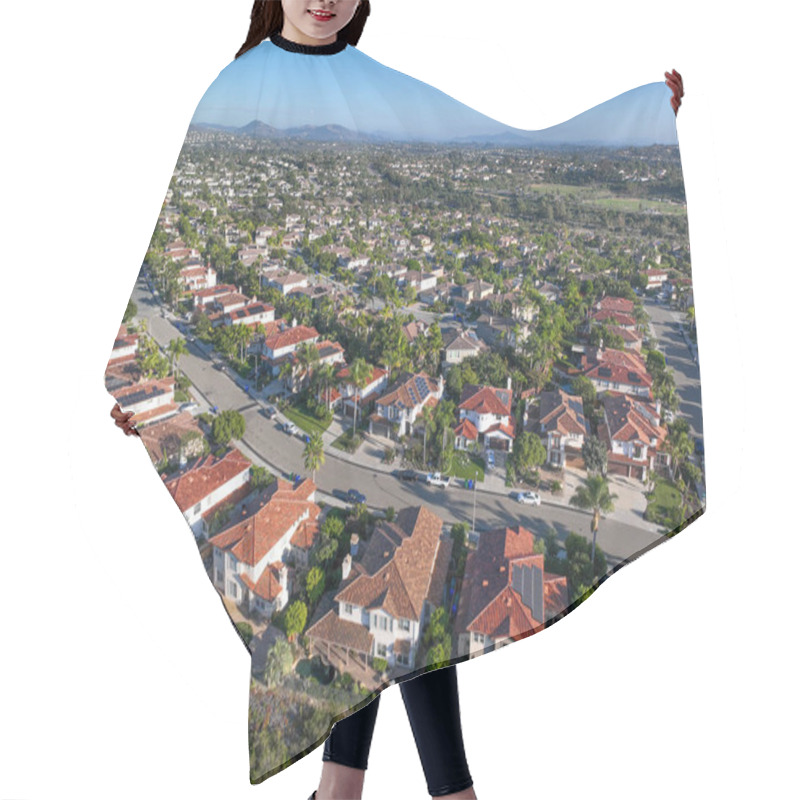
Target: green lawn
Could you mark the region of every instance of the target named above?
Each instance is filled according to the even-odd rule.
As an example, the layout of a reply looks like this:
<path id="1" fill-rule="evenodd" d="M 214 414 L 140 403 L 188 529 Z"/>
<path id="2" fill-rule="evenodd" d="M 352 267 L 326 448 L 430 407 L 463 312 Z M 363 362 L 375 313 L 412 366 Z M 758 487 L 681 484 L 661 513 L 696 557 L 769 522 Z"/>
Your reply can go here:
<path id="1" fill-rule="evenodd" d="M 281 409 L 282 413 L 304 431 L 309 434 L 313 434 L 318 432 L 321 434 L 326 431 L 330 424 L 318 419 L 307 411 L 304 407 L 291 406 L 287 406 Z"/>
<path id="2" fill-rule="evenodd" d="M 351 453 L 355 453 L 364 441 L 364 436 L 359 430 L 357 433 L 355 439 L 352 435 L 352 430 L 348 430 L 332 442 L 332 446 L 344 451 Z"/>
<path id="3" fill-rule="evenodd" d="M 463 480 L 470 479 L 476 479 L 479 481 L 484 481 L 485 475 L 485 464 L 484 460 L 474 455 L 468 454 L 462 451 L 457 451 L 453 457 L 448 474 L 452 476 Z"/>
<path id="4" fill-rule="evenodd" d="M 645 519 L 660 524 L 669 526 L 676 513 L 680 503 L 680 494 L 671 482 L 660 477 L 656 478 L 654 491 L 649 495 L 647 508 L 645 512 Z"/>

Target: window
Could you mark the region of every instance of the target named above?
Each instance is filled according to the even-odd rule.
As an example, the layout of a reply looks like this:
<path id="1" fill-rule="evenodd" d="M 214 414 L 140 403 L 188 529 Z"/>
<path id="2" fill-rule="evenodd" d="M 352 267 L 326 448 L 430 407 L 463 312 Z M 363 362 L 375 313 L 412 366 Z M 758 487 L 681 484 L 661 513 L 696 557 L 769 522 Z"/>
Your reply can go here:
<path id="1" fill-rule="evenodd" d="M 379 623 L 379 628 L 382 630 L 387 630 L 388 628 L 388 621 L 386 617 L 381 615 L 378 619 Z"/>
<path id="2" fill-rule="evenodd" d="M 410 631 L 410 620 L 406 619 L 399 619 L 399 629 L 405 631 Z"/>
<path id="3" fill-rule="evenodd" d="M 220 569 L 216 570 L 217 583 L 222 584 L 224 583 L 224 571 Z"/>
<path id="4" fill-rule="evenodd" d="M 231 580 L 228 585 L 228 591 L 229 595 L 235 598 L 238 598 L 238 588 L 236 582 Z"/>
<path id="5" fill-rule="evenodd" d="M 346 603 L 344 607 L 345 613 L 345 614 L 350 615 L 353 613 L 353 608 L 352 604 L 348 603 Z"/>
<path id="6" fill-rule="evenodd" d="M 398 653 L 395 658 L 396 663 L 402 665 L 406 665 L 406 660 L 405 656 L 401 653 Z"/>
<path id="7" fill-rule="evenodd" d="M 473 640 L 477 643 L 483 644 L 485 641 L 485 635 L 481 633 L 477 632 L 473 632 Z"/>
<path id="8" fill-rule="evenodd" d="M 194 506 L 193 513 L 196 514 L 200 513 L 202 505 L 202 501 L 198 503 Z"/>
<path id="9" fill-rule="evenodd" d="M 379 643 L 377 646 L 377 650 L 378 656 L 383 657 L 387 656 L 387 647 L 385 644 Z"/>

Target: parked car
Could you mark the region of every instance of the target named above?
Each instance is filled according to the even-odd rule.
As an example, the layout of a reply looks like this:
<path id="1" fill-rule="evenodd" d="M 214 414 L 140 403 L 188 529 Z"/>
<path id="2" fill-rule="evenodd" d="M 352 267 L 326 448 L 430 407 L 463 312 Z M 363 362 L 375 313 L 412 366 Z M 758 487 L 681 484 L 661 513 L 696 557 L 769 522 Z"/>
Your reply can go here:
<path id="1" fill-rule="evenodd" d="M 413 482 L 418 480 L 418 474 L 415 470 L 411 469 L 406 469 L 402 470 L 394 470 L 392 474 L 399 479 L 403 481 Z"/>
<path id="2" fill-rule="evenodd" d="M 348 501 L 354 504 L 359 504 L 366 503 L 367 498 L 363 493 L 355 489 L 349 489 L 347 493 Z"/>
<path id="3" fill-rule="evenodd" d="M 426 477 L 427 484 L 441 488 L 446 488 L 449 486 L 451 478 L 443 475 L 439 472 L 432 473 L 429 473 Z"/>
<path id="4" fill-rule="evenodd" d="M 541 503 L 541 499 L 538 493 L 531 491 L 517 491 L 512 493 L 511 497 L 521 504 L 539 506 Z"/>
<path id="5" fill-rule="evenodd" d="M 296 424 L 288 420 L 280 424 L 281 429 L 288 434 L 293 436 L 299 434 L 299 429 Z"/>
<path id="6" fill-rule="evenodd" d="M 274 419 L 277 414 L 277 410 L 273 405 L 268 405 L 262 408 L 262 412 L 267 419 Z"/>
<path id="7" fill-rule="evenodd" d="M 493 450 L 486 450 L 486 464 L 488 469 L 492 470 L 496 467 L 494 454 Z"/>

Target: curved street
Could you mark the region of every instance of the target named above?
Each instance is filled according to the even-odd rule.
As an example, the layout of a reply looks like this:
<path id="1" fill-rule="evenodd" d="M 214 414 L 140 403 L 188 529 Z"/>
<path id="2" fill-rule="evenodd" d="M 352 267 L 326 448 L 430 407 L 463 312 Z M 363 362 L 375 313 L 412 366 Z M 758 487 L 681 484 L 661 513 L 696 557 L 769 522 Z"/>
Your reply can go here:
<path id="1" fill-rule="evenodd" d="M 424 504 L 448 522 L 464 522 L 471 528 L 474 514 L 476 532 L 500 526 L 521 524 L 536 534 L 543 534 L 551 525 L 562 542 L 570 530 L 591 539 L 589 514 L 576 508 L 544 503 L 538 507 L 521 505 L 508 496 L 479 489 L 475 491 L 452 485 L 445 490 L 430 487 L 423 483 L 406 483 L 381 470 L 351 461 L 334 449 L 326 447 L 326 464 L 317 472 L 316 483 L 326 502 L 339 503 L 332 496 L 333 490 L 355 488 L 364 493 L 371 509 L 396 508 Z M 261 412 L 261 404 L 252 397 L 224 371 L 214 368 L 213 361 L 198 343 L 186 341 L 190 353 L 180 358 L 180 369 L 189 379 L 203 411 L 215 406 L 239 411 L 246 421 L 246 435 L 237 445 L 252 461 L 279 475 L 304 474 L 303 441 L 280 430 L 276 420 L 268 420 Z M 613 512 L 602 522 L 598 536 L 598 545 L 606 554 L 610 568 L 667 539 L 659 533 L 617 520 Z M 172 322 L 161 315 L 161 307 L 149 291 L 144 280 L 139 279 L 134 292 L 139 317 L 147 317 L 150 334 L 163 349 L 170 340 L 182 335 Z"/>

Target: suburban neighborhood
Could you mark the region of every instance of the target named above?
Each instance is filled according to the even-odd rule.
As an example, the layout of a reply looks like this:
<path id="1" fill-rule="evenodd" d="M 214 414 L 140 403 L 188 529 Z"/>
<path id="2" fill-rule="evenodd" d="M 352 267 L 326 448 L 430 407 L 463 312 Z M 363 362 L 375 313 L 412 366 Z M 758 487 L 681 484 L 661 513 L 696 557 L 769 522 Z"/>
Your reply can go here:
<path id="1" fill-rule="evenodd" d="M 551 149 L 260 139 L 200 128 L 190 130 L 105 370 L 105 388 L 133 418 L 151 460 L 192 531 L 207 572 L 253 661 L 251 739 L 264 765 L 298 749 L 290 737 L 325 731 L 332 709 L 350 706 L 402 675 L 485 654 L 541 630 L 578 606 L 615 570 L 687 527 L 705 508 L 703 438 L 691 264 L 679 157 L 675 146 Z"/>

